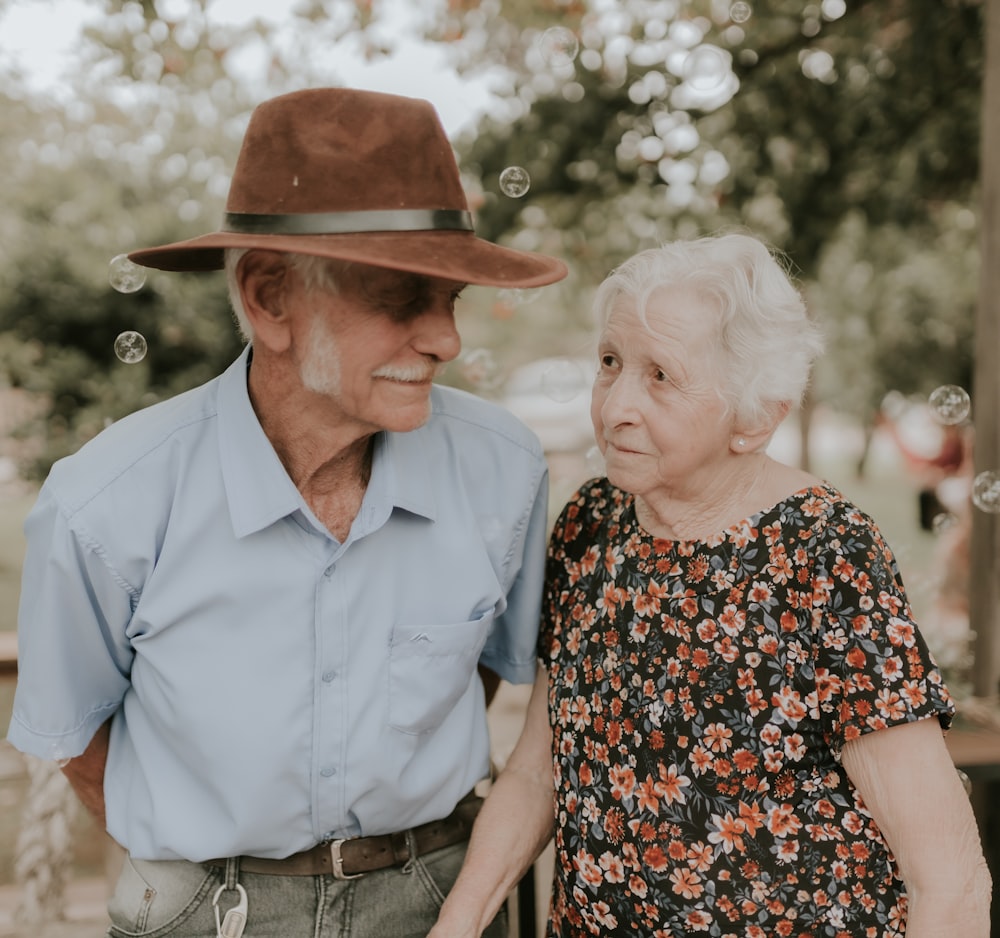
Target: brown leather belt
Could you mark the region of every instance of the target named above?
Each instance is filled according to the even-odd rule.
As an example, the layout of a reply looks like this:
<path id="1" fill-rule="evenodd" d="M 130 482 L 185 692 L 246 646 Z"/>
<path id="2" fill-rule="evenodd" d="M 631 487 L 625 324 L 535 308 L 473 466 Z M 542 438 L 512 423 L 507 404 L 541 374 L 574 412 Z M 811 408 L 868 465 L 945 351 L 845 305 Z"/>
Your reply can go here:
<path id="1" fill-rule="evenodd" d="M 331 875 L 338 879 L 354 878 L 365 873 L 400 865 L 415 857 L 467 840 L 483 800 L 471 793 L 463 799 L 449 817 L 420 825 L 408 831 L 372 836 L 328 841 L 283 859 L 273 859 L 245 856 L 239 858 L 241 872 L 287 876 Z M 208 865 L 225 868 L 228 861 L 224 858 L 205 861 Z"/>

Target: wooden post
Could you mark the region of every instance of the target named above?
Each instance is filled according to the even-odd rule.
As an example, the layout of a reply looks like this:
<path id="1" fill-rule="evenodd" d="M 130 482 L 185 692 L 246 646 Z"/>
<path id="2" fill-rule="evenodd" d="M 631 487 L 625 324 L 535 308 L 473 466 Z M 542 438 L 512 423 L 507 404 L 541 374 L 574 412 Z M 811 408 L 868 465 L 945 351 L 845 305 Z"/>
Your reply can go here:
<path id="1" fill-rule="evenodd" d="M 988 470 L 1000 470 L 1000 0 L 983 0 L 985 42 L 980 154 L 981 212 L 979 293 L 975 327 L 975 366 L 973 392 L 974 464 L 976 474 Z M 972 507 L 970 589 L 970 625 L 975 634 L 972 680 L 976 696 L 991 697 L 998 693 L 1000 638 L 1000 517 Z"/>

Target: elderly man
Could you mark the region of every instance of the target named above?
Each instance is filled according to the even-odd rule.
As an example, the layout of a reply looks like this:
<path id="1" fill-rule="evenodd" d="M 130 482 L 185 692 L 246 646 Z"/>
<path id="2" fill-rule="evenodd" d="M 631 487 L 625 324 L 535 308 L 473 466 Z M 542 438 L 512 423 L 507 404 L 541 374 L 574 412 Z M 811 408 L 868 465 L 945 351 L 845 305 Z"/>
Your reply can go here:
<path id="1" fill-rule="evenodd" d="M 138 264 L 169 270 L 225 269 L 247 349 L 225 373 L 207 384 L 120 421 L 54 467 L 29 518 L 19 621 L 20 673 L 8 739 L 28 754 L 60 760 L 77 794 L 129 854 L 109 907 L 112 935 L 343 937 L 425 936 L 461 864 L 478 801 L 472 790 L 489 769 L 485 684 L 532 681 L 546 530 L 547 472 L 537 439 L 508 412 L 432 381 L 460 349 L 453 305 L 466 283 L 536 287 L 564 277 L 562 262 L 485 242 L 474 235 L 452 149 L 430 104 L 415 99 L 346 89 L 313 89 L 280 96 L 254 110 L 234 173 L 222 231 L 129 255 Z"/>

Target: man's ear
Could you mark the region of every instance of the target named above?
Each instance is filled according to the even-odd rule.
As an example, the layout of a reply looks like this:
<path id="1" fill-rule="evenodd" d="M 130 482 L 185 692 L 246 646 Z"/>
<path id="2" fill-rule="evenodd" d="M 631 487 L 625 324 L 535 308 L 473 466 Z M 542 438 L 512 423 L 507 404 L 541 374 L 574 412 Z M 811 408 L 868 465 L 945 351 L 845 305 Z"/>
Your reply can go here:
<path id="1" fill-rule="evenodd" d="M 790 405 L 787 401 L 770 403 L 766 409 L 766 414 L 755 427 L 734 430 L 730 440 L 730 451 L 738 454 L 742 453 L 761 452 L 766 448 L 777 428 L 789 413 Z"/>
<path id="2" fill-rule="evenodd" d="M 290 346 L 292 337 L 291 324 L 293 298 L 291 288 L 294 276 L 284 255 L 273 251 L 255 249 L 247 252 L 238 263 L 236 275 L 245 312 L 253 330 L 255 345 L 264 346 L 276 353 L 282 353 Z"/>

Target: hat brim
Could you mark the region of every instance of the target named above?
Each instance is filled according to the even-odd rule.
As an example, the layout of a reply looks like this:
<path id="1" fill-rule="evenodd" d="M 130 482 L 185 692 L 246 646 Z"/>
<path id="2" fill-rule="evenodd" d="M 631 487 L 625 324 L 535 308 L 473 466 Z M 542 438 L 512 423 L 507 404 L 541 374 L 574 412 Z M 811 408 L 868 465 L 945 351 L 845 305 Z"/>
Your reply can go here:
<path id="1" fill-rule="evenodd" d="M 218 232 L 162 246 L 137 250 L 128 254 L 129 259 L 142 266 L 169 271 L 208 271 L 222 269 L 225 248 L 260 249 L 333 258 L 417 273 L 471 284 L 518 288 L 540 287 L 564 279 L 568 269 L 561 260 L 540 254 L 512 249 L 478 238 L 471 232 L 448 230 L 357 233 L 307 236 Z"/>

